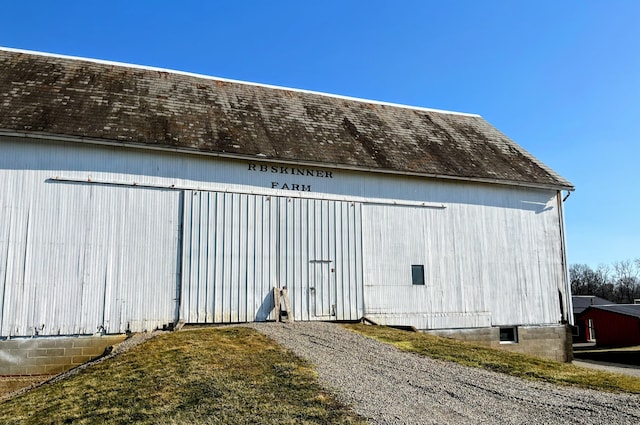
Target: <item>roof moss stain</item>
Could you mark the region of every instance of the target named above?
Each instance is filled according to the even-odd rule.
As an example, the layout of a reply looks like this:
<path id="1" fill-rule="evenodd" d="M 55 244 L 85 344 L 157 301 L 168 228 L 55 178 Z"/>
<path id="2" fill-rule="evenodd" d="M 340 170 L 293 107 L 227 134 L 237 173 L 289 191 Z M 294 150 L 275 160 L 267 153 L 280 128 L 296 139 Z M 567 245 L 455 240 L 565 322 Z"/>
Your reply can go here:
<path id="1" fill-rule="evenodd" d="M 227 153 L 273 161 L 295 161 L 372 170 L 483 180 L 487 179 L 568 189 L 574 188 L 569 182 L 547 167 L 479 116 L 427 110 L 287 89 L 220 80 L 208 77 L 79 59 L 0 49 L 0 130 L 23 132 L 34 131 L 72 137 L 121 141 L 172 148 L 183 148 L 215 153 Z"/>

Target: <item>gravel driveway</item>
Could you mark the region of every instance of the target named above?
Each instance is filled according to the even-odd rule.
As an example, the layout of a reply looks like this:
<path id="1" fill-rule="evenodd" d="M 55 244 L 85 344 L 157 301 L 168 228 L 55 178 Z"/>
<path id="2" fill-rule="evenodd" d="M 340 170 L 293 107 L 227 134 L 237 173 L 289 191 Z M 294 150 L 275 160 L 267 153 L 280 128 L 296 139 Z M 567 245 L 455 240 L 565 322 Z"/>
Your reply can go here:
<path id="1" fill-rule="evenodd" d="M 611 394 L 588 390 L 575 389 L 531 382 L 501 374 L 468 367 L 401 352 L 393 347 L 359 335 L 331 323 L 308 322 L 288 324 L 276 323 L 254 323 L 249 325 L 316 365 L 322 384 L 374 424 L 636 424 L 640 423 L 640 396 Z"/>

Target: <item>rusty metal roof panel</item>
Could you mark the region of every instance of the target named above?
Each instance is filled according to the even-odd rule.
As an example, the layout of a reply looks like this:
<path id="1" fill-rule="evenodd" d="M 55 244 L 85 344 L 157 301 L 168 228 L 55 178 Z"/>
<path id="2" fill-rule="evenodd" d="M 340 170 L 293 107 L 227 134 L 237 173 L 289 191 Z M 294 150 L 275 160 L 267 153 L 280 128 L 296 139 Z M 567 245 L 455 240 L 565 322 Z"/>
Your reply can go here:
<path id="1" fill-rule="evenodd" d="M 172 71 L 5 49 L 0 49 L 0 130 L 41 133 L 88 139 L 96 139 L 218 154 L 246 156 L 259 160 L 305 162 L 322 165 L 379 171 L 551 187 L 573 190 L 572 184 L 547 167 L 479 116 L 408 107 L 283 88 L 238 82 Z"/>

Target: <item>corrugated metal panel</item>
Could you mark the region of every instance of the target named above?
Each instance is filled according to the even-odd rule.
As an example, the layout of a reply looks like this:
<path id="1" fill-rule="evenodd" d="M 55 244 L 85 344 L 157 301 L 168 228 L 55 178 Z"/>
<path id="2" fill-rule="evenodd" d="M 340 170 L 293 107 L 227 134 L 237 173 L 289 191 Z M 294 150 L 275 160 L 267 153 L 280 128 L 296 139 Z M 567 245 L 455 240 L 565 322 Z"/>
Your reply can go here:
<path id="1" fill-rule="evenodd" d="M 227 193 L 185 191 L 184 200 L 184 222 L 181 318 L 191 323 L 229 323 L 268 319 L 274 306 L 269 292 L 276 284 L 273 261 L 276 232 L 276 226 L 273 222 L 274 209 L 269 198 Z"/>
<path id="2" fill-rule="evenodd" d="M 597 306 L 587 309 L 579 318 L 585 321 L 592 320 L 595 331 L 595 335 L 587 335 L 595 340 L 599 346 L 631 346 L 640 344 L 640 320 L 635 316 L 630 316 L 608 309 L 608 307 Z"/>
<path id="3" fill-rule="evenodd" d="M 38 185 L 32 193 L 25 189 L 33 187 L 18 179 L 5 186 L 0 201 L 3 219 L 0 228 L 0 280 L 3 290 L 0 321 L 0 331 L 3 336 L 26 335 L 92 334 L 102 328 L 108 332 L 141 331 L 174 322 L 176 316 L 176 295 L 177 275 L 176 252 L 178 241 L 179 208 L 178 193 L 159 190 L 144 190 L 94 185 L 49 183 Z"/>
<path id="4" fill-rule="evenodd" d="M 593 305 L 591 309 L 608 311 L 614 313 L 640 318 L 640 304 L 615 304 L 610 303 L 603 305 Z"/>
<path id="5" fill-rule="evenodd" d="M 486 326 L 486 320 L 478 319 L 490 313 L 491 325 L 547 324 L 558 323 L 561 319 L 558 292 L 561 288 L 563 271 L 555 191 L 502 191 L 479 186 L 464 203 L 451 204 L 445 209 L 436 209 L 364 205 L 363 213 L 366 307 L 366 316 L 382 320 L 389 315 L 407 316 L 407 325 L 427 325 L 432 328 Z M 412 285 L 411 268 L 413 264 L 424 264 L 426 285 Z"/>
<path id="6" fill-rule="evenodd" d="M 24 183 L 29 187 L 40 185 L 46 179 L 58 178 L 84 182 L 88 181 L 115 184 L 169 188 L 282 196 L 311 195 L 317 194 L 316 200 L 326 195 L 342 197 L 339 201 L 372 202 L 377 203 L 381 200 L 396 202 L 430 203 L 435 205 L 470 202 L 498 206 L 502 205 L 501 197 L 513 192 L 526 195 L 529 191 L 525 189 L 432 180 L 408 176 L 386 176 L 348 171 L 333 171 L 331 179 L 276 173 L 271 172 L 282 167 L 270 167 L 268 172 L 252 170 L 252 163 L 248 161 L 237 161 L 193 155 L 184 155 L 82 144 L 45 142 L 0 136 L 3 154 L 0 158 L 0 171 L 7 169 L 8 178 L 15 179 L 14 174 L 22 174 L 26 170 L 39 170 L 37 178 Z M 279 187 L 291 182 L 310 188 L 305 192 L 272 189 L 274 183 Z"/>
<path id="7" fill-rule="evenodd" d="M 296 320 L 316 320 L 321 319 L 356 320 L 363 316 L 361 221 L 361 203 L 289 198 L 279 198 L 281 231 L 280 258 L 287 259 L 286 264 L 282 264 L 280 278 L 290 290 Z"/>
<path id="8" fill-rule="evenodd" d="M 183 308 L 194 306 L 196 321 L 214 321 L 213 312 L 231 312 L 231 281 L 246 282 L 244 290 L 238 290 L 236 298 L 248 306 L 261 306 L 269 297 L 262 291 L 276 285 L 290 287 L 297 320 L 325 317 L 335 303 L 336 317 L 358 319 L 364 312 L 362 287 L 366 283 L 368 313 L 405 315 L 472 314 L 491 313 L 493 325 L 556 323 L 559 314 L 558 297 L 562 269 L 558 213 L 553 191 L 444 182 L 406 177 L 386 177 L 354 172 L 334 172 L 331 179 L 253 171 L 246 162 L 64 143 L 43 143 L 0 137 L 0 205 L 2 216 L 0 223 L 0 320 L 2 335 L 18 326 L 30 336 L 38 325 L 35 315 L 47 300 L 47 310 L 72 310 L 101 293 L 92 286 L 86 287 L 82 299 L 72 291 L 83 281 L 75 275 L 88 269 L 91 283 L 97 275 L 105 281 L 135 281 L 136 274 L 149 272 L 160 283 L 158 264 L 175 275 L 179 268 L 179 241 L 180 192 L 138 188 L 182 186 L 197 188 L 198 197 L 185 197 L 185 249 L 201 251 L 184 255 L 189 281 L 200 283 L 183 287 Z M 289 181 L 311 186 L 311 193 L 345 195 L 342 200 L 288 198 L 298 193 L 271 189 L 272 181 Z M 55 317 L 66 320 L 59 329 L 95 331 L 98 307 L 85 308 L 80 318 L 64 312 Z M 49 271 L 38 269 L 26 244 L 45 238 L 54 238 L 58 253 L 40 264 Z M 375 205 L 358 202 L 363 198 L 447 204 L 444 209 Z M 109 315 L 117 316 L 121 289 L 113 283 L 103 294 Z M 426 287 L 411 288 L 410 264 L 425 264 Z M 237 310 L 235 320 L 267 319 L 268 311 Z M 84 181 L 75 183 L 47 181 L 56 175 Z M 145 297 L 160 303 L 160 293 L 147 287 Z M 147 234 L 136 229 L 148 222 L 160 230 Z M 95 247 L 96 228 L 110 247 Z M 132 187 L 89 184 L 88 180 L 128 184 Z M 202 193 L 219 192 L 205 204 Z M 132 265 L 128 255 L 138 256 L 140 250 L 140 264 Z M 256 282 L 265 285 L 252 292 L 245 289 Z M 30 306 L 31 299 L 40 300 L 37 309 Z M 324 287 L 327 264 L 331 278 Z M 162 240 L 161 233 L 171 234 L 171 241 Z M 108 318 L 112 330 L 117 319 Z M 233 258 L 245 258 L 244 263 L 237 263 Z M 154 246 L 135 247 L 137 242 Z"/>
<path id="9" fill-rule="evenodd" d="M 288 287 L 295 320 L 335 319 L 352 320 L 360 318 L 363 312 L 362 285 L 361 208 L 357 203 L 229 193 L 185 191 L 184 211 L 183 265 L 181 318 L 191 323 L 230 323 L 273 319 L 273 303 L 271 293 L 273 287 Z"/>
<path id="10" fill-rule="evenodd" d="M 490 312 L 445 312 L 441 313 L 423 313 L 403 314 L 383 313 L 366 315 L 367 318 L 371 319 L 377 323 L 392 326 L 413 326 L 418 329 L 454 329 L 471 328 L 488 327 L 492 324 Z"/>

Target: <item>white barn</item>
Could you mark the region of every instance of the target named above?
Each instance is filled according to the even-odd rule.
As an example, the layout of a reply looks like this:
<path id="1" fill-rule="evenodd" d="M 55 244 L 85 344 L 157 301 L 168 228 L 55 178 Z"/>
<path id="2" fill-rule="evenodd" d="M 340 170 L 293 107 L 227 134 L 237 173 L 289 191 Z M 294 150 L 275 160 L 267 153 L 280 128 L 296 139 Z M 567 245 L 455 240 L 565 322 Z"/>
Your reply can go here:
<path id="1" fill-rule="evenodd" d="M 158 69 L 6 49 L 0 49 L 0 338 L 134 332 L 188 323 L 237 323 L 274 319 L 273 288 L 288 287 L 294 320 L 368 320 L 381 324 L 400 325 L 564 360 L 571 356 L 566 324 L 572 320 L 563 228 L 563 193 L 574 187 L 479 116 L 404 106 L 234 81 Z"/>

